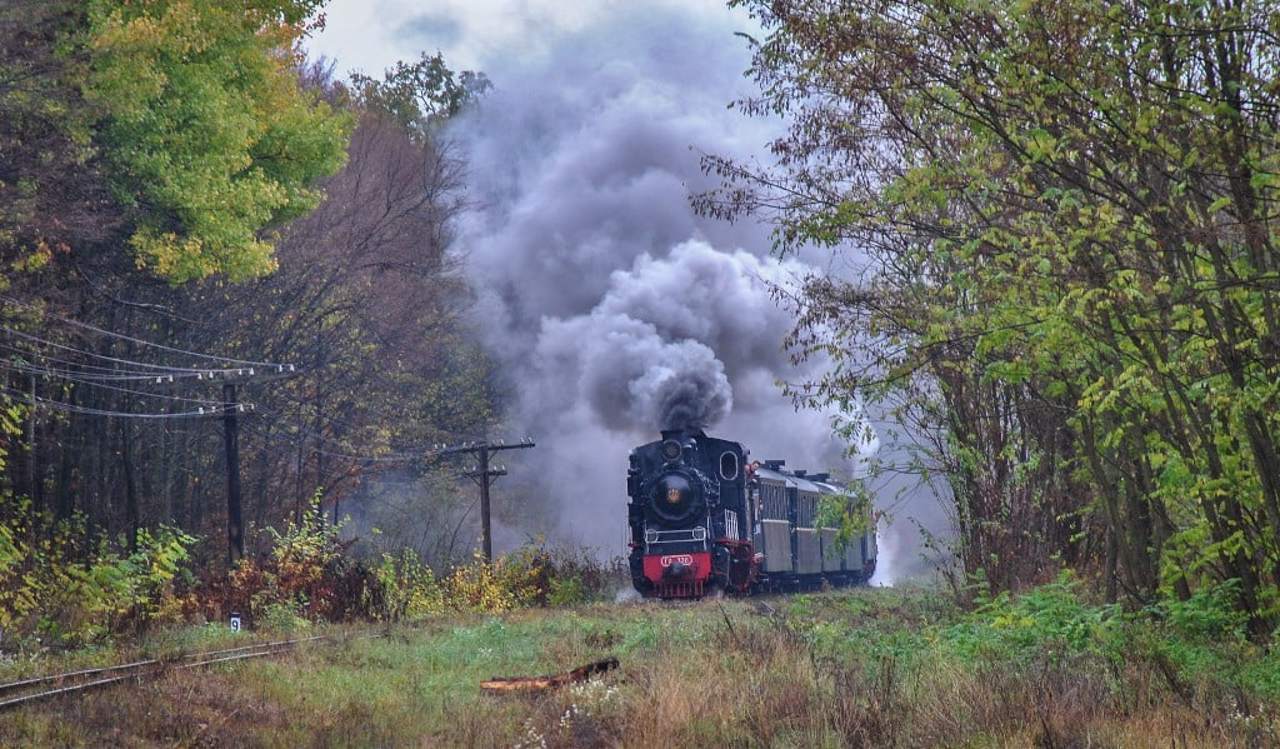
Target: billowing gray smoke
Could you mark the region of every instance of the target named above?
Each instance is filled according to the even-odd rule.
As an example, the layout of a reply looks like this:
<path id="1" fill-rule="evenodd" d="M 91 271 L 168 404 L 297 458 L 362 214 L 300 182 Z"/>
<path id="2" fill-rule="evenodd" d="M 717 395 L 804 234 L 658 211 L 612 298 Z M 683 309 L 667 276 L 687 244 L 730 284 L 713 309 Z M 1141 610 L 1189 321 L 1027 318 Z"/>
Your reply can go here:
<path id="1" fill-rule="evenodd" d="M 666 428 L 705 428 L 714 426 L 732 409 L 736 397 L 750 412 L 780 401 L 771 377 L 786 374 L 789 365 L 779 346 L 792 320 L 770 300 L 770 285 L 783 284 L 803 266 L 762 259 L 743 251 L 723 252 L 700 240 L 676 244 L 661 260 L 642 253 L 628 269 L 614 271 L 592 308 L 569 317 L 542 316 L 537 330 L 529 333 L 537 341 L 531 356 L 520 361 L 520 368 L 535 375 L 519 378 L 525 422 L 556 429 L 563 415 L 581 401 L 588 404 L 596 421 L 607 430 L 642 437 Z M 754 371 L 771 375 L 763 391 L 745 377 Z"/>
<path id="2" fill-rule="evenodd" d="M 642 379 L 641 385 L 657 379 L 656 391 L 652 396 L 656 404 L 659 418 L 657 423 L 664 429 L 693 430 L 706 428 L 718 422 L 731 405 L 732 394 L 721 368 L 713 362 L 703 370 L 690 369 L 683 372 L 668 370 L 658 370 L 656 378 L 646 377 Z"/>
<path id="3" fill-rule="evenodd" d="M 713 186 L 699 171 L 698 151 L 737 156 L 756 154 L 775 132 L 778 124 L 743 117 L 723 104 L 751 89 L 740 73 L 748 64 L 747 49 L 731 35 L 748 24 L 743 17 L 620 4 L 607 20 L 553 40 L 542 55 L 484 62 L 496 88 L 452 130 L 467 159 L 470 211 L 460 227 L 460 240 L 479 299 L 475 316 L 518 399 L 509 432 L 533 434 L 540 447 L 524 454 L 500 487 L 507 497 L 498 506 L 518 509 L 507 520 L 612 554 L 624 552 L 626 455 L 631 447 L 656 438 L 662 427 L 700 427 L 745 443 L 757 458 L 784 458 L 794 468 L 851 470 L 826 414 L 795 410 L 777 383 L 803 379 L 781 346 L 794 321 L 774 303 L 771 287 L 787 286 L 810 269 L 799 261 L 770 259 L 767 229 L 748 223 L 732 225 L 695 216 L 688 195 Z"/>
<path id="4" fill-rule="evenodd" d="M 622 313 L 596 313 L 566 320 L 546 319 L 539 335 L 539 343 L 533 364 L 542 382 L 526 384 L 543 391 L 534 403 L 523 403 L 533 423 L 554 423 L 556 412 L 571 406 L 566 398 L 586 398 L 601 423 L 613 431 L 652 431 L 663 428 L 706 427 L 716 423 L 732 406 L 732 391 L 722 364 L 708 346 L 693 340 L 671 341 L 663 338 L 653 324 Z"/>

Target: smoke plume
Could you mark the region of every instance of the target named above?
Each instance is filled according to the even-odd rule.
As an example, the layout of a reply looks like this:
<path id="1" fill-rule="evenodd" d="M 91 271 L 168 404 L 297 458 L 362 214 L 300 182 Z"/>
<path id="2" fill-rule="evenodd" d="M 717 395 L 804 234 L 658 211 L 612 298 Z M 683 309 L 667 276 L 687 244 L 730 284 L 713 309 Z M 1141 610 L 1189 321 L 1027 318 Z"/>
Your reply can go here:
<path id="1" fill-rule="evenodd" d="M 795 320 L 773 300 L 774 288 L 791 286 L 812 268 L 797 259 L 774 260 L 767 228 L 750 223 L 731 224 L 694 215 L 688 196 L 714 185 L 699 169 L 698 152 L 750 158 L 778 133 L 779 123 L 744 117 L 724 104 L 751 90 L 742 73 L 749 63 L 748 50 L 732 34 L 751 25 L 744 15 L 695 11 L 679 3 L 638 10 L 625 3 L 579 28 L 562 32 L 529 56 L 481 61 L 496 88 L 450 132 L 467 159 L 470 210 L 461 225 L 459 239 L 478 298 L 475 318 L 515 397 L 510 432 L 534 435 L 539 449 L 524 452 L 499 487 L 513 523 L 612 555 L 624 552 L 627 451 L 669 427 L 696 427 L 745 444 L 757 459 L 783 458 L 789 467 L 852 473 L 853 466 L 832 434 L 830 414 L 796 410 L 777 384 L 815 374 L 792 364 L 782 345 Z"/>
<path id="2" fill-rule="evenodd" d="M 715 367 L 716 362 L 707 368 L 715 371 L 690 370 L 682 373 L 664 369 L 660 371 L 656 391 L 653 396 L 657 406 L 659 415 L 658 423 L 665 429 L 693 430 L 706 428 L 718 422 L 731 405 L 731 391 L 720 367 Z M 645 381 L 653 379 L 646 376 Z"/>

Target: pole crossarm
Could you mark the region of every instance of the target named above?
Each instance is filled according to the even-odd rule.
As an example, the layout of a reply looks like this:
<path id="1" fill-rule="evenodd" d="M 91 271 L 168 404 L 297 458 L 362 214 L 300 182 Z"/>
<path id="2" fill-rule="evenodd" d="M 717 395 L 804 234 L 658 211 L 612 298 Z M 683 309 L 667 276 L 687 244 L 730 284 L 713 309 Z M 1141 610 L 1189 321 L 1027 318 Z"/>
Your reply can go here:
<path id="1" fill-rule="evenodd" d="M 474 480 L 478 480 L 487 477 L 491 479 L 502 476 L 509 475 L 504 466 L 500 466 L 486 472 L 478 469 L 457 474 L 461 477 L 470 478 Z"/>
<path id="2" fill-rule="evenodd" d="M 531 438 L 527 437 L 517 442 L 493 441 L 484 440 L 471 442 L 464 442 L 452 445 L 437 445 L 431 450 L 426 452 L 424 457 L 428 459 L 460 454 L 475 453 L 485 450 L 491 453 L 505 450 L 533 448 L 537 445 Z"/>

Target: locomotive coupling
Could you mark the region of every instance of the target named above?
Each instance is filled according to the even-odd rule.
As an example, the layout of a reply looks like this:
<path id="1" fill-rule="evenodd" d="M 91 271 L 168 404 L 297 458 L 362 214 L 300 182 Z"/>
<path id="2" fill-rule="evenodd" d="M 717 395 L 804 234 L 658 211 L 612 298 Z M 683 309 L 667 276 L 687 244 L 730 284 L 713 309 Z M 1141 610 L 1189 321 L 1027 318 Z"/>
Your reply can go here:
<path id="1" fill-rule="evenodd" d="M 677 561 L 666 567 L 663 572 L 663 577 L 675 579 L 687 577 L 691 575 L 693 571 L 692 565 Z"/>

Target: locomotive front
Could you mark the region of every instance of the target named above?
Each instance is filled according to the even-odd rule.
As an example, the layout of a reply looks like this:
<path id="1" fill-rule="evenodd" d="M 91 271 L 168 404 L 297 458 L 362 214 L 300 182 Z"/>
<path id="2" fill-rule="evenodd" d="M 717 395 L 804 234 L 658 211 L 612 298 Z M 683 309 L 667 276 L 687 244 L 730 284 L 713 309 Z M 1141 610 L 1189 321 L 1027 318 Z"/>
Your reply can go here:
<path id="1" fill-rule="evenodd" d="M 740 546 L 749 552 L 745 482 L 746 454 L 739 443 L 711 438 L 697 430 L 670 430 L 662 432 L 662 439 L 636 448 L 631 454 L 628 474 L 629 522 L 631 533 L 630 567 L 634 585 L 642 595 L 666 598 L 690 598 L 702 596 L 710 587 L 746 587 L 749 571 L 742 569 L 735 553 Z"/>

